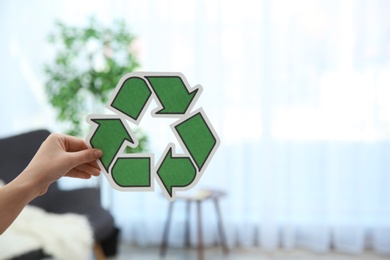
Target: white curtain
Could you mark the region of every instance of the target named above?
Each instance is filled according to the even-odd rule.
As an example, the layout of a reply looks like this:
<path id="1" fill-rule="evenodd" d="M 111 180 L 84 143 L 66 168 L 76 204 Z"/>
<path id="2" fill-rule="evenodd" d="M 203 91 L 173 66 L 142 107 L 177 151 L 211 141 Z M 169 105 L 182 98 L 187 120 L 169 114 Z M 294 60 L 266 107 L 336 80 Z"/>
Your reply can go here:
<path id="1" fill-rule="evenodd" d="M 138 37 L 137 47 L 143 71 L 179 71 L 184 73 L 191 85 L 202 84 L 205 90 L 195 108 L 202 106 L 221 139 L 221 146 L 197 186 L 225 190 L 228 194 L 221 203 L 229 246 L 259 246 L 267 250 L 302 247 L 321 252 L 333 249 L 357 254 L 366 248 L 373 248 L 377 253 L 390 254 L 390 14 L 390 3 L 385 0 L 318 0 L 164 1 L 20 1 L 0 1 L 0 96 L 1 120 L 0 135 L 5 136 L 39 127 L 60 131 L 44 95 L 42 65 L 50 60 L 54 52 L 45 40 L 55 18 L 74 24 L 84 24 L 91 13 L 107 24 L 118 18 L 124 18 Z M 164 223 L 169 203 L 161 196 L 157 183 L 155 192 L 141 192 L 123 193 L 113 191 L 103 179 L 104 202 L 114 214 L 125 240 L 146 246 L 160 243 Z M 159 120 L 146 116 L 141 125 L 150 137 L 150 149 L 158 159 L 168 142 L 176 142 L 168 126 L 171 121 Z M 178 202 L 174 207 L 170 240 L 173 245 L 183 245 L 183 238 L 185 205 Z M 203 209 L 205 239 L 207 244 L 214 244 L 218 236 L 214 208 L 206 202 Z M 194 241 L 197 235 L 194 221 L 191 226 Z M 191 220 L 195 220 L 194 206 Z"/>

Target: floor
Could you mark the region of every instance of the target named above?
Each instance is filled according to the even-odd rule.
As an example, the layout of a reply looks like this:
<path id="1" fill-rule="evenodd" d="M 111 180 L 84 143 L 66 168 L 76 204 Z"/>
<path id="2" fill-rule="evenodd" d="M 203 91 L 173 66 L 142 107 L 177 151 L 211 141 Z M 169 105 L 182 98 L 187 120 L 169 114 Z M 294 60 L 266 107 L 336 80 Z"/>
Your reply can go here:
<path id="1" fill-rule="evenodd" d="M 334 252 L 323 254 L 310 252 L 302 250 L 267 252 L 260 249 L 232 249 L 228 256 L 223 256 L 222 249 L 217 247 L 215 248 L 207 248 L 205 251 L 205 259 L 228 260 L 381 260 L 390 259 L 390 256 L 381 256 L 369 251 L 359 255 L 346 254 Z M 143 248 L 127 245 L 121 245 L 119 249 L 119 253 L 117 257 L 108 258 L 111 260 L 126 260 L 130 259 L 145 260 L 163 259 L 168 260 L 197 260 L 197 253 L 196 249 L 189 249 L 169 248 L 165 258 L 159 258 L 159 247 Z"/>

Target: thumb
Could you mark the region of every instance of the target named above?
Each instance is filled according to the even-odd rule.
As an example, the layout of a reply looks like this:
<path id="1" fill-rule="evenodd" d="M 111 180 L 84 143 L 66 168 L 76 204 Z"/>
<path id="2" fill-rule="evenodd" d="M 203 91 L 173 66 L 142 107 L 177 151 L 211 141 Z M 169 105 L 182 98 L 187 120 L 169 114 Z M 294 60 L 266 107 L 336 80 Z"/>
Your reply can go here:
<path id="1" fill-rule="evenodd" d="M 82 151 L 74 152 L 70 153 L 72 161 L 72 164 L 75 166 L 94 161 L 98 159 L 102 156 L 102 151 L 98 149 L 94 149 L 90 148 L 91 149 L 80 150 Z"/>

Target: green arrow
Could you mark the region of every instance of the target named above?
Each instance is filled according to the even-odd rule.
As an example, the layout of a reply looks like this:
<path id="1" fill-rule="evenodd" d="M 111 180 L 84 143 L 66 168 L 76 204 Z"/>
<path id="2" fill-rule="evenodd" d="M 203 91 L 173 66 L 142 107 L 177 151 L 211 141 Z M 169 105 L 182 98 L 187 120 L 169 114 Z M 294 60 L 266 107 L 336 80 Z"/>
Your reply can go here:
<path id="1" fill-rule="evenodd" d="M 131 77 L 124 81 L 117 93 L 111 104 L 111 106 L 134 120 L 137 121 L 142 111 L 146 106 L 148 100 L 152 93 L 144 79 L 137 77 Z"/>
<path id="2" fill-rule="evenodd" d="M 172 148 L 169 148 L 166 155 L 158 169 L 157 174 L 162 182 L 170 197 L 172 197 L 173 187 L 185 187 L 192 183 L 196 176 L 196 170 L 190 159 L 186 157 L 172 157 Z"/>
<path id="3" fill-rule="evenodd" d="M 151 187 L 151 159 L 148 157 L 118 157 L 114 164 L 112 168 L 112 178 L 119 186 L 124 187 Z"/>
<path id="4" fill-rule="evenodd" d="M 217 144 L 217 141 L 212 131 L 206 122 L 201 112 L 199 112 L 186 119 L 174 127 L 175 128 L 185 146 L 198 167 L 200 172 L 211 154 L 214 148 Z"/>
<path id="5" fill-rule="evenodd" d="M 198 91 L 198 89 L 194 90 L 190 93 L 187 88 L 181 77 L 177 76 L 145 76 L 149 82 L 162 106 L 162 109 L 155 114 L 185 114 L 191 103 Z"/>
<path id="6" fill-rule="evenodd" d="M 114 158 L 125 141 L 126 140 L 133 144 L 134 144 L 134 140 L 130 136 L 126 129 L 125 125 L 123 124 L 122 120 L 114 118 L 102 118 L 100 119 L 90 119 L 94 122 L 99 125 L 98 126 L 91 138 L 90 143 L 92 147 L 101 149 L 103 152 L 103 156 L 99 159 L 106 170 L 107 174 L 110 166 Z"/>

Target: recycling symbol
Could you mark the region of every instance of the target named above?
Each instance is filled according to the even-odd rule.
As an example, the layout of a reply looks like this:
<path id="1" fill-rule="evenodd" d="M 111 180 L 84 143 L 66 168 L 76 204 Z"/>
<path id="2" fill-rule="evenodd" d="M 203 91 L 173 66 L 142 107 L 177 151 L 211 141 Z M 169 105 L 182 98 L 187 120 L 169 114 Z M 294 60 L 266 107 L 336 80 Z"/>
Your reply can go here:
<path id="1" fill-rule="evenodd" d="M 183 74 L 179 73 L 165 73 L 138 72 L 127 74 L 121 78 L 105 107 L 115 114 L 92 114 L 87 116 L 87 122 L 92 125 L 92 129 L 86 139 L 87 144 L 91 147 L 103 150 L 103 155 L 97 162 L 103 174 L 114 189 L 121 191 L 154 191 L 154 179 L 156 179 L 167 199 L 171 201 L 175 199 L 175 192 L 187 190 L 191 188 L 198 182 L 217 149 L 220 143 L 219 138 L 202 108 L 191 111 L 203 90 L 200 85 L 191 88 Z M 134 148 L 138 146 L 138 142 L 127 121 L 136 125 L 140 123 L 153 98 L 159 106 L 151 111 L 152 118 L 165 117 L 179 118 L 170 126 L 184 153 L 178 154 L 174 143 L 168 143 L 159 161 L 154 166 L 154 153 L 126 153 L 125 148 L 129 146 Z"/>

